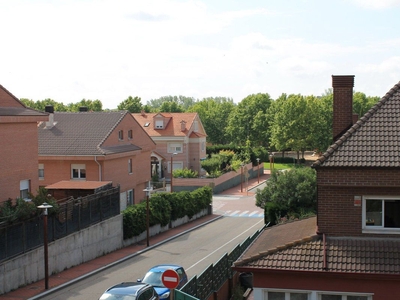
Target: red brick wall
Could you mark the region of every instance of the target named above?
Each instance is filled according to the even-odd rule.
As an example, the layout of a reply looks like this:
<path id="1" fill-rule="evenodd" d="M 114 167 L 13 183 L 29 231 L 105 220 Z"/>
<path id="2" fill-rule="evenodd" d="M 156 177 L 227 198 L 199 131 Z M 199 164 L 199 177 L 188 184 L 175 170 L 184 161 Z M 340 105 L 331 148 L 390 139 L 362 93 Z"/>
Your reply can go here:
<path id="1" fill-rule="evenodd" d="M 399 288 L 399 281 L 398 276 L 388 276 L 372 275 L 368 276 L 339 273 L 341 274 L 331 274 L 319 272 L 289 272 L 285 271 L 281 272 L 268 272 L 264 271 L 254 273 L 253 282 L 254 288 L 296 289 L 311 291 L 321 291 L 357 293 L 373 293 L 373 300 L 398 300 L 399 296 L 397 292 Z"/>
<path id="2" fill-rule="evenodd" d="M 333 236 L 369 236 L 362 232 L 362 206 L 355 206 L 354 201 L 354 196 L 373 195 L 400 195 L 400 172 L 389 169 L 348 169 L 322 168 L 317 170 L 318 198 L 318 230 L 322 233 Z M 378 237 L 377 233 L 370 236 Z M 386 233 L 383 237 L 390 237 Z"/>
<path id="3" fill-rule="evenodd" d="M 30 190 L 35 195 L 38 188 L 38 140 L 37 125 L 35 121 L 33 123 L 0 123 L 0 167 L 1 171 L 0 176 L 0 202 L 6 201 L 9 197 L 14 200 L 20 196 L 20 180 L 30 180 Z"/>
<path id="4" fill-rule="evenodd" d="M 20 102 L 16 101 L 14 97 L 13 97 L 5 90 L 1 87 L 0 88 L 0 106 L 5 107 L 23 107 L 23 106 Z"/>
<path id="5" fill-rule="evenodd" d="M 353 116 L 352 112 L 353 96 L 354 76 L 332 76 L 333 98 L 333 138 L 337 139 L 341 133 L 345 130 L 349 128 L 353 123 Z"/>

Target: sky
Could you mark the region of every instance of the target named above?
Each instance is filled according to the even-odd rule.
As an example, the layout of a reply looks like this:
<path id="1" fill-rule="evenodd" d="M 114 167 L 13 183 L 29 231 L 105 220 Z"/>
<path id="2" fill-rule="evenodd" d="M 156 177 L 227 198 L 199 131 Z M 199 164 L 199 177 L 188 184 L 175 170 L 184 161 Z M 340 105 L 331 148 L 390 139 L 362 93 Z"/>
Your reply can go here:
<path id="1" fill-rule="evenodd" d="M 142 103 L 165 96 L 186 96 L 201 100 L 206 97 L 230 97 L 236 103 L 251 94 L 268 93 L 274 100 L 282 94 L 322 95 L 332 84 L 331 75 L 355 75 L 355 90 L 370 96 L 384 96 L 400 79 L 400 0 L 337 0 L 333 1 L 311 0 L 146 0 L 0 0 L 0 84 L 18 98 L 27 98 L 35 101 L 49 98 L 66 104 L 79 102 L 83 99 L 101 100 L 104 109 L 113 109 L 130 96 L 140 97 Z"/>

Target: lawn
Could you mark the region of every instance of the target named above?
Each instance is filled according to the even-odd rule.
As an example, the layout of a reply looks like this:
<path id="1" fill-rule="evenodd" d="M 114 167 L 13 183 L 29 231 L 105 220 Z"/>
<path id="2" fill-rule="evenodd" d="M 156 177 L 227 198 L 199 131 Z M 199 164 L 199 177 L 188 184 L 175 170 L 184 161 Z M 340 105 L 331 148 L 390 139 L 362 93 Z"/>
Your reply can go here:
<path id="1" fill-rule="evenodd" d="M 286 169 L 290 169 L 294 167 L 296 165 L 292 163 L 274 163 L 273 165 L 273 169 L 277 169 L 279 170 Z M 265 170 L 269 170 L 272 168 L 270 168 L 271 166 L 269 162 L 268 163 L 264 163 L 264 168 Z"/>

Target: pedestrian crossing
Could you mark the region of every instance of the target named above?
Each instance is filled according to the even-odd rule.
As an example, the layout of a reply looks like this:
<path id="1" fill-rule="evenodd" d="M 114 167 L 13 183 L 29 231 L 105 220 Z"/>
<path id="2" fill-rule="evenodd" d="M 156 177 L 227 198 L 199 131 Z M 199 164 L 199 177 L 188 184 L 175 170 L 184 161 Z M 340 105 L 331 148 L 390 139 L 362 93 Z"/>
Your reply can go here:
<path id="1" fill-rule="evenodd" d="M 227 210 L 229 211 L 215 211 L 215 213 L 220 214 L 227 217 L 245 217 L 260 218 L 264 218 L 264 212 L 262 211 L 242 211 L 238 210 L 234 211 Z"/>

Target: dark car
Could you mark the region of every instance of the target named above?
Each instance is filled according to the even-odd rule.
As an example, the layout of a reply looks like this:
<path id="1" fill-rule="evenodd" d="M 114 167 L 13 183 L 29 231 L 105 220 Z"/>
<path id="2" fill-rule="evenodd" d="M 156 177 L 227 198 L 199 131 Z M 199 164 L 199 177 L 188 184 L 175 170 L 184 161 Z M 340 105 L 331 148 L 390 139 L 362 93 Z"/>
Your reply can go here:
<path id="1" fill-rule="evenodd" d="M 100 300 L 159 300 L 158 294 L 152 286 L 148 284 L 135 282 L 124 282 L 113 286 L 107 289 L 99 299 Z"/>
<path id="2" fill-rule="evenodd" d="M 161 265 L 157 265 L 151 268 L 145 275 L 143 279 L 139 279 L 138 282 L 149 284 L 153 286 L 158 294 L 160 299 L 170 299 L 170 290 L 163 285 L 162 280 L 162 275 L 164 271 L 172 269 L 172 270 L 176 271 L 179 276 L 179 283 L 177 289 L 181 288 L 187 283 L 188 279 L 187 275 L 183 267 L 178 265 L 172 264 L 163 264 Z"/>

